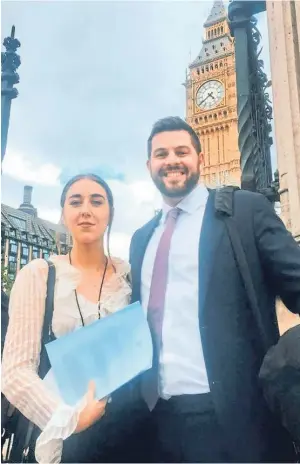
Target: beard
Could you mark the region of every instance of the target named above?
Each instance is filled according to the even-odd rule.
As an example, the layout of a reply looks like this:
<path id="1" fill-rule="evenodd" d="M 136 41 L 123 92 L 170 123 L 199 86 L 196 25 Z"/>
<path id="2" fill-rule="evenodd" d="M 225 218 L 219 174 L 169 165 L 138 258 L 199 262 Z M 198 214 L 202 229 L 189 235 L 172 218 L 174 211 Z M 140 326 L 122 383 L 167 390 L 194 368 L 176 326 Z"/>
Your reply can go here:
<path id="1" fill-rule="evenodd" d="M 185 168 L 185 174 L 186 178 L 184 182 L 180 182 L 179 185 L 175 184 L 172 186 L 166 185 L 164 179 L 166 179 L 165 174 L 166 171 L 162 170 L 155 174 L 151 173 L 151 177 L 155 185 L 162 195 L 166 197 L 173 198 L 179 198 L 187 196 L 197 185 L 199 181 L 200 175 L 199 171 L 189 173 Z M 169 172 L 173 170 L 167 170 Z"/>

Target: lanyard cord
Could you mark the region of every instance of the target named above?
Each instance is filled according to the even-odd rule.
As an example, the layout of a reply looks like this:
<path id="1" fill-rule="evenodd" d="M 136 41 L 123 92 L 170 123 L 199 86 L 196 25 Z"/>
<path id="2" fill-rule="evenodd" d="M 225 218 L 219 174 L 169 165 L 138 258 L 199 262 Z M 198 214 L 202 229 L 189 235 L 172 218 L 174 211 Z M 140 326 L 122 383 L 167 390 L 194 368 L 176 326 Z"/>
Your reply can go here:
<path id="1" fill-rule="evenodd" d="M 106 257 L 105 267 L 103 273 L 100 287 L 99 291 L 98 302 L 98 319 L 100 319 L 101 318 L 100 311 L 101 306 L 100 302 L 103 286 L 107 269 L 108 265 L 108 258 Z M 78 297 L 76 289 L 75 288 L 74 292 L 78 310 L 81 318 L 82 326 L 86 326 L 85 325 L 81 309 L 79 304 Z M 70 265 L 72 265 L 71 254 L 71 252 L 69 252 L 69 261 Z"/>

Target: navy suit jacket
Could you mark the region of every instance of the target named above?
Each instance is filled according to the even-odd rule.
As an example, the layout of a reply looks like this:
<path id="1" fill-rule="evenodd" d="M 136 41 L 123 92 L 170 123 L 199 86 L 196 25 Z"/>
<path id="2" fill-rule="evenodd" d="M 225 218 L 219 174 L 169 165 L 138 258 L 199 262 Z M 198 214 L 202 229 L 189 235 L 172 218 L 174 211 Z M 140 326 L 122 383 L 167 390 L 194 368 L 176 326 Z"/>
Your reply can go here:
<path id="1" fill-rule="evenodd" d="M 237 268 L 231 244 L 221 216 L 216 213 L 214 205 L 216 191 L 210 191 L 199 240 L 199 328 L 211 392 L 219 422 L 223 430 L 225 442 L 231 455 L 232 462 L 290 462 L 292 458 L 290 438 L 269 412 L 262 395 L 258 380 L 258 374 L 264 355 L 256 324 L 248 304 L 244 286 Z M 235 193 L 234 204 L 234 217 L 246 255 L 270 345 L 275 344 L 279 338 L 275 307 L 275 296 L 279 295 L 285 304 L 291 311 L 300 313 L 300 248 L 287 230 L 267 199 L 259 194 L 240 190 Z M 130 248 L 130 261 L 132 269 L 132 281 L 133 287 L 132 302 L 140 300 L 141 270 L 146 247 L 160 219 L 160 214 L 134 233 Z"/>

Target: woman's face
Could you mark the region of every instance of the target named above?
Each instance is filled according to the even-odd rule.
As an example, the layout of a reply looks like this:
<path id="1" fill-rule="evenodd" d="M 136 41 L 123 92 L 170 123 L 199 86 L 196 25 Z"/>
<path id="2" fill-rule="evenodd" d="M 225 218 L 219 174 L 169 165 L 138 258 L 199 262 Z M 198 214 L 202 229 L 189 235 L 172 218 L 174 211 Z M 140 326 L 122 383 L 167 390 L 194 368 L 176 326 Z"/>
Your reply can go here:
<path id="1" fill-rule="evenodd" d="M 103 187 L 93 180 L 87 179 L 81 179 L 73 184 L 67 192 L 63 212 L 64 223 L 72 235 L 74 240 L 80 243 L 93 243 L 103 237 L 109 221 L 110 209 L 106 193 Z"/>

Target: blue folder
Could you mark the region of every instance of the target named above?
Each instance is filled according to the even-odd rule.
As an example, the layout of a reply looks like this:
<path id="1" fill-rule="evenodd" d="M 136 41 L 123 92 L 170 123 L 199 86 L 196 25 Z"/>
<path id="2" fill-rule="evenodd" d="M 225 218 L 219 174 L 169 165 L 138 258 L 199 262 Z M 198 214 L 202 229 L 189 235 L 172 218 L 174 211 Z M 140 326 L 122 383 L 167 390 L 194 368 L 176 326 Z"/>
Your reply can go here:
<path id="1" fill-rule="evenodd" d="M 139 374 L 151 367 L 152 363 L 153 350 L 151 336 L 146 317 L 140 303 L 135 303 L 87 326 L 83 327 L 56 340 L 47 344 L 46 348 L 53 371 L 54 376 L 60 395 L 64 402 L 72 406 L 76 404 L 86 394 L 89 381 L 94 380 L 96 384 L 96 395 L 99 400 L 106 397 Z"/>

